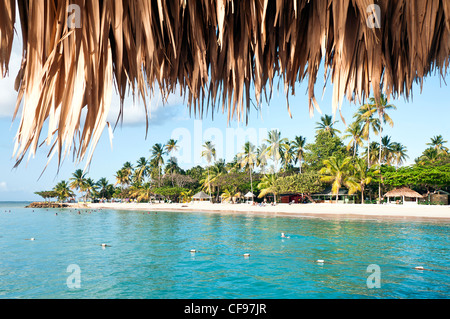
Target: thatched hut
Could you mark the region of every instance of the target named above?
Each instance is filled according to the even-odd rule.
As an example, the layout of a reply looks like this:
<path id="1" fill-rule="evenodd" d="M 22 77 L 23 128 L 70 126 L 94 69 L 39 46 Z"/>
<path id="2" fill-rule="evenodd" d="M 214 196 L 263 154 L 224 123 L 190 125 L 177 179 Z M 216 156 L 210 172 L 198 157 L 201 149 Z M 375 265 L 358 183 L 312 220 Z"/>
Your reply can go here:
<path id="1" fill-rule="evenodd" d="M 209 201 L 211 200 L 211 196 L 202 191 L 201 191 L 192 196 L 192 200 L 194 201 L 198 201 L 200 202 L 205 201 Z"/>
<path id="2" fill-rule="evenodd" d="M 391 203 L 391 200 L 397 198 L 401 199 L 402 204 L 418 204 L 418 200 L 419 198 L 423 198 L 423 196 L 417 192 L 406 187 L 400 187 L 402 188 L 397 188 L 390 191 L 383 196 L 388 198 L 388 203 Z"/>
<path id="3" fill-rule="evenodd" d="M 252 103 L 261 104 L 262 97 L 270 99 L 275 80 L 282 79 L 286 94 L 294 94 L 297 82 L 307 81 L 310 114 L 320 108 L 313 92 L 321 65 L 333 86 L 333 112 L 339 111 L 344 98 L 361 103 L 372 94 L 377 101 L 383 92 L 387 97 L 403 95 L 408 98 L 415 82 L 423 83 L 423 78 L 434 71 L 445 77 L 450 58 L 450 0 L 379 0 L 375 2 L 367 0 L 285 0 L 271 1 L 201 0 L 195 1 L 163 0 L 153 1 L 131 0 L 102 1 L 94 0 L 0 0 L 0 72 L 2 77 L 7 76 L 14 37 L 17 33 L 22 35 L 23 51 L 21 68 L 13 72 L 17 74 L 15 85 L 18 94 L 15 114 L 21 114 L 14 152 L 17 166 L 28 152 L 36 153 L 37 147 L 45 142 L 51 147 L 48 157 L 55 155 L 61 159 L 72 152 L 81 161 L 87 153 L 89 162 L 93 152 L 87 152 L 89 144 L 95 147 L 105 127 L 111 128 L 115 125 L 106 121 L 114 87 L 122 103 L 128 92 L 145 100 L 156 90 L 160 90 L 164 101 L 170 93 L 182 92 L 192 113 L 200 116 L 207 110 L 220 109 L 228 114 L 228 119 L 247 119 Z M 20 20 L 17 24 L 17 9 Z M 42 132 L 45 126 L 49 132 Z"/>

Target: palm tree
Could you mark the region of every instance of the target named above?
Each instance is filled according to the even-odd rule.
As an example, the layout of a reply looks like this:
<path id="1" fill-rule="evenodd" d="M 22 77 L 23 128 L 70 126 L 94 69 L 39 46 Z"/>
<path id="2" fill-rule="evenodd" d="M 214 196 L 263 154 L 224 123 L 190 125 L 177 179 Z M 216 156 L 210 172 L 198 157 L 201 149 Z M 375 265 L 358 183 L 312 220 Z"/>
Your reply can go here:
<path id="1" fill-rule="evenodd" d="M 292 145 L 288 140 L 285 144 L 284 148 L 281 151 L 281 160 L 283 168 L 286 172 L 290 166 L 292 169 L 292 163 L 295 159 L 295 154 L 294 156 L 293 147 Z"/>
<path id="2" fill-rule="evenodd" d="M 160 188 L 161 184 L 161 167 L 164 163 L 163 155 L 167 153 L 164 151 L 164 147 L 162 144 L 158 143 L 157 143 L 151 148 L 152 155 L 151 160 L 157 165 L 158 169 L 158 177 L 159 181 L 158 185 Z"/>
<path id="3" fill-rule="evenodd" d="M 343 136 L 343 139 L 351 138 L 347 146 L 347 150 L 349 150 L 353 147 L 353 157 L 355 158 L 358 146 L 363 146 L 362 137 L 362 127 L 360 122 L 356 121 L 350 124 L 345 131 L 347 134 Z"/>
<path id="4" fill-rule="evenodd" d="M 129 185 L 131 181 L 130 176 L 127 171 L 128 170 L 121 168 L 123 169 L 118 170 L 115 175 L 116 181 L 115 185 L 120 184 L 121 186 L 122 191 L 124 187 L 125 186 Z"/>
<path id="5" fill-rule="evenodd" d="M 260 170 L 261 173 L 265 173 L 265 168 L 267 164 L 267 148 L 266 144 L 263 143 L 257 148 L 256 153 L 257 157 L 256 166 L 257 166 L 261 169 Z"/>
<path id="6" fill-rule="evenodd" d="M 285 148 L 288 141 L 287 138 L 281 138 L 281 133 L 277 130 L 273 130 L 268 132 L 268 138 L 263 141 L 267 143 L 268 143 L 268 147 L 266 148 L 267 156 L 271 157 L 274 162 L 275 168 L 275 174 L 277 170 L 277 164 L 280 158 L 282 153 Z"/>
<path id="7" fill-rule="evenodd" d="M 406 155 L 407 150 L 406 146 L 402 145 L 402 144 L 397 142 L 393 142 L 391 145 L 391 150 L 394 163 L 395 161 L 396 167 L 396 171 L 400 165 L 402 165 L 408 156 L 407 153 Z"/>
<path id="8" fill-rule="evenodd" d="M 368 167 L 378 164 L 379 154 L 379 143 L 377 142 L 371 142 L 369 146 L 367 147 L 366 148 L 366 153 L 365 157 L 366 157 L 368 163 Z M 366 156 L 370 155 L 369 156 L 369 157 Z"/>
<path id="9" fill-rule="evenodd" d="M 140 157 L 137 162 L 136 165 L 134 172 L 136 178 L 139 183 L 142 183 L 143 179 L 149 174 L 150 169 L 150 165 L 148 161 L 145 157 Z"/>
<path id="10" fill-rule="evenodd" d="M 98 194 L 100 198 L 103 198 L 110 199 L 114 191 L 114 188 L 112 184 L 110 184 L 108 180 L 104 177 L 100 179 L 99 179 L 96 184 L 98 188 Z"/>
<path id="11" fill-rule="evenodd" d="M 343 185 L 349 188 L 349 194 L 353 193 L 358 189 L 358 185 L 355 180 L 351 173 L 353 168 L 351 162 L 353 157 L 344 157 L 346 158 L 332 156 L 327 159 L 323 161 L 324 167 L 318 172 L 323 175 L 321 178 L 322 181 L 332 183 L 332 190 L 333 194 L 336 194 L 336 204 L 338 201 L 339 190 Z"/>
<path id="12" fill-rule="evenodd" d="M 380 158 L 382 159 L 378 161 L 380 165 L 384 163 L 390 165 L 393 160 L 394 155 L 392 151 L 392 147 L 391 138 L 390 136 L 383 136 L 381 140 L 382 147 L 380 147 L 381 156 L 379 153 L 379 160 Z"/>
<path id="13" fill-rule="evenodd" d="M 367 185 L 372 181 L 372 177 L 368 174 L 370 170 L 365 160 L 361 158 L 355 158 L 353 167 L 354 171 L 354 175 L 355 181 L 359 184 L 358 188 L 361 192 L 361 204 L 364 204 L 364 192 L 366 185 Z M 379 171 L 374 171 L 375 175 Z"/>
<path id="14" fill-rule="evenodd" d="M 62 202 L 63 201 L 70 197 L 74 196 L 74 194 L 71 190 L 69 184 L 64 180 L 63 180 L 57 184 L 53 189 L 53 190 L 57 195 L 58 201 Z"/>
<path id="15" fill-rule="evenodd" d="M 317 125 L 316 129 L 325 131 L 331 134 L 331 136 L 335 136 L 337 132 L 338 133 L 342 133 L 340 131 L 334 128 L 333 127 L 334 124 L 338 122 L 339 121 L 333 121 L 333 119 L 331 115 L 325 115 L 321 117 L 320 122 L 316 122 Z"/>
<path id="16" fill-rule="evenodd" d="M 257 159 L 256 150 L 255 152 L 255 147 L 251 142 L 248 141 L 244 144 L 243 148 L 243 152 L 239 153 L 238 156 L 241 167 L 242 168 L 246 169 L 248 168 L 250 173 L 251 191 L 252 194 L 253 192 L 252 171 L 256 163 Z"/>
<path id="17" fill-rule="evenodd" d="M 296 164 L 298 160 L 299 163 L 299 172 L 301 175 L 302 171 L 302 166 L 304 154 L 304 148 L 306 144 L 306 138 L 302 136 L 295 136 L 294 140 L 291 142 L 292 148 L 292 150 L 295 156 L 295 160 Z"/>
<path id="18" fill-rule="evenodd" d="M 208 185 L 209 195 L 211 199 L 211 184 L 209 174 L 210 174 L 210 170 L 209 165 L 214 158 L 215 161 L 216 151 L 214 145 L 211 141 L 206 141 L 204 145 L 203 146 L 204 150 L 202 152 L 201 156 L 205 158 L 208 163 Z"/>
<path id="19" fill-rule="evenodd" d="M 86 173 L 84 173 L 82 169 L 78 169 L 71 175 L 73 176 L 69 179 L 70 183 L 69 185 L 71 189 L 73 189 L 77 191 L 82 190 L 86 182 L 86 177 L 85 179 Z"/>
<path id="20" fill-rule="evenodd" d="M 173 155 L 173 151 L 174 152 L 178 151 L 179 147 L 180 146 L 176 145 L 178 141 L 173 139 L 171 139 L 166 143 L 165 148 L 165 149 L 168 155 Z"/>
<path id="21" fill-rule="evenodd" d="M 439 152 L 437 153 L 448 153 L 449 149 L 443 145 L 448 142 L 444 140 L 442 136 L 443 135 L 438 135 L 431 138 L 431 142 L 426 144 L 435 149 Z"/>
<path id="22" fill-rule="evenodd" d="M 259 193 L 258 198 L 262 198 L 266 196 L 268 194 L 272 193 L 274 197 L 274 203 L 276 203 L 276 190 L 274 186 L 276 182 L 276 178 L 277 179 L 275 174 L 265 174 L 258 185 L 258 189 L 260 190 L 260 195 Z"/>
<path id="23" fill-rule="evenodd" d="M 374 118 L 372 109 L 371 109 L 369 104 L 365 104 L 360 106 L 357 112 L 354 116 L 356 122 L 361 125 L 362 133 L 362 138 L 367 140 L 367 157 L 368 165 L 370 168 L 370 151 L 373 149 L 369 146 L 371 145 L 370 138 L 370 130 L 372 129 L 377 136 L 380 129 L 380 120 L 375 118 Z"/>
<path id="24" fill-rule="evenodd" d="M 95 182 L 92 178 L 88 178 L 87 180 L 86 178 L 86 182 L 83 188 L 83 189 L 85 192 L 85 202 L 86 202 L 88 197 L 91 198 L 91 195 L 95 194 L 96 190 L 97 190 L 97 186 Z"/>
<path id="25" fill-rule="evenodd" d="M 392 128 L 394 124 L 393 121 L 386 112 L 386 110 L 396 109 L 396 106 L 392 104 L 388 104 L 388 98 L 382 93 L 378 101 L 373 97 L 369 99 L 368 108 L 370 109 L 367 111 L 373 114 L 378 112 L 378 118 L 380 127 L 379 128 L 379 135 L 380 139 L 379 144 L 380 149 L 379 152 L 379 165 L 383 164 L 382 159 L 383 152 L 382 151 L 383 144 L 382 142 L 383 124 L 388 123 Z"/>

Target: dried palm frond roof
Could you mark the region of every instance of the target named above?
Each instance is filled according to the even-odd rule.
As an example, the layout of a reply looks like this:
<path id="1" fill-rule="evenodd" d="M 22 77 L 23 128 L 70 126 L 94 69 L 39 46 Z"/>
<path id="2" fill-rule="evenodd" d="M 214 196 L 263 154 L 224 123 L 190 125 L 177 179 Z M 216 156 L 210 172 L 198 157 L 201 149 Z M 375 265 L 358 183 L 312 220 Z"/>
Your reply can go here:
<path id="1" fill-rule="evenodd" d="M 296 82 L 308 81 L 309 111 L 319 107 L 313 93 L 320 66 L 323 62 L 326 80 L 330 77 L 333 84 L 333 112 L 339 109 L 344 98 L 359 102 L 372 95 L 377 99 L 382 92 L 389 96 L 410 95 L 414 81 L 422 84 L 422 78 L 437 69 L 444 78 L 449 63 L 450 49 L 450 0 L 376 0 L 350 0 L 284 0 L 274 1 L 200 0 L 196 1 L 178 0 L 0 0 L 0 70 L 3 77 L 7 74 L 13 39 L 17 4 L 23 41 L 23 59 L 15 84 L 18 94 L 15 118 L 22 101 L 23 105 L 14 152 L 18 165 L 28 151 L 32 156 L 41 142 L 50 145 L 49 158 L 57 152 L 59 159 L 71 151 L 81 161 L 87 152 L 88 145 L 95 146 L 105 126 L 111 126 L 106 121 L 114 85 L 122 103 L 128 91 L 145 101 L 155 88 L 160 90 L 164 98 L 179 89 L 192 112 L 201 115 L 209 109 L 220 109 L 228 114 L 228 119 L 247 119 L 252 99 L 249 92 L 254 91 L 254 101 L 258 106 L 263 96 L 268 102 L 272 92 L 274 78 L 279 76 L 284 83 L 286 95 L 293 94 Z M 48 133 L 43 132 L 44 123 L 48 123 Z"/>
<path id="2" fill-rule="evenodd" d="M 417 192 L 406 187 L 400 187 L 402 188 L 397 188 L 390 191 L 385 194 L 384 197 L 403 197 L 401 196 L 416 198 L 422 198 L 423 196 Z"/>

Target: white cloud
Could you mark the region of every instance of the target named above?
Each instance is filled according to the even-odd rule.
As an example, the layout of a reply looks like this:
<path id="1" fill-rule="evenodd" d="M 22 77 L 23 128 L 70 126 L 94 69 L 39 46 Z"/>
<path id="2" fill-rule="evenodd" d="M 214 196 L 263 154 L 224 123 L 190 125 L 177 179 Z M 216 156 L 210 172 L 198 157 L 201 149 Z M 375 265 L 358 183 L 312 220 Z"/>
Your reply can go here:
<path id="1" fill-rule="evenodd" d="M 7 183 L 5 182 L 0 182 L 0 192 L 8 191 L 7 190 Z"/>
<path id="2" fill-rule="evenodd" d="M 185 108 L 182 104 L 182 98 L 175 96 L 169 96 L 168 100 L 164 104 L 158 92 L 155 95 L 147 100 L 147 112 L 149 125 L 160 125 L 164 123 L 168 120 L 173 120 L 175 116 L 179 115 L 179 113 L 184 111 Z M 136 99 L 134 102 L 132 98 L 126 98 L 124 102 L 123 111 L 123 126 L 136 126 L 145 125 L 146 121 L 146 113 L 144 101 Z M 108 115 L 107 120 L 113 125 L 115 124 L 120 110 L 120 104 L 117 98 L 112 104 Z"/>

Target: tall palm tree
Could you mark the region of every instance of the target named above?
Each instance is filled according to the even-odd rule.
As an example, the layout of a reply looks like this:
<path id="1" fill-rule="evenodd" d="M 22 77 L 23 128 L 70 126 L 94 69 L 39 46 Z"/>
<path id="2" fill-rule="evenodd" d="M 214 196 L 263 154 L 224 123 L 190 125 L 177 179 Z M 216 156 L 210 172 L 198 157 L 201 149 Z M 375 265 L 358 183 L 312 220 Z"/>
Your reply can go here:
<path id="1" fill-rule="evenodd" d="M 373 97 L 369 99 L 368 108 L 370 109 L 367 111 L 373 113 L 371 114 L 377 113 L 380 127 L 379 128 L 379 139 L 380 137 L 379 144 L 380 149 L 379 152 L 379 165 L 383 164 L 382 159 L 383 152 L 382 151 L 383 144 L 382 142 L 383 124 L 389 124 L 392 128 L 394 124 L 393 121 L 390 117 L 386 112 L 388 110 L 395 110 L 396 106 L 392 104 L 388 104 L 388 98 L 383 94 L 381 94 L 380 98 L 381 99 L 377 100 Z"/>
<path id="2" fill-rule="evenodd" d="M 157 165 L 158 171 L 158 180 L 159 180 L 158 185 L 160 188 L 161 184 L 161 167 L 164 163 L 164 159 L 163 157 L 166 153 L 164 150 L 165 147 L 160 143 L 157 143 L 152 147 L 151 152 L 151 160 Z"/>
<path id="3" fill-rule="evenodd" d="M 211 197 L 211 186 L 209 174 L 210 174 L 210 168 L 209 166 L 213 159 L 215 160 L 216 155 L 216 151 L 214 145 L 211 141 L 206 141 L 204 145 L 203 146 L 204 150 L 202 151 L 201 156 L 205 158 L 208 163 L 208 179 L 209 183 L 208 187 L 209 193 L 210 199 Z"/>
<path id="4" fill-rule="evenodd" d="M 72 175 L 72 176 L 69 180 L 70 182 L 69 187 L 77 191 L 82 190 L 86 182 L 86 173 L 84 173 L 82 169 L 77 169 Z"/>
<path id="5" fill-rule="evenodd" d="M 263 173 L 265 173 L 265 168 L 267 165 L 267 145 L 263 143 L 257 148 L 256 153 L 257 157 L 256 166 L 258 166 L 260 168 L 260 172 Z"/>
<path id="6" fill-rule="evenodd" d="M 354 161 L 353 167 L 354 171 L 354 175 L 353 175 L 355 180 L 358 184 L 358 188 L 361 192 L 361 204 L 364 204 L 364 192 L 366 185 L 367 185 L 372 181 L 372 177 L 368 175 L 370 170 L 369 168 L 366 161 L 364 159 L 360 158 L 355 158 Z M 376 175 L 379 171 L 373 171 Z"/>
<path id="7" fill-rule="evenodd" d="M 306 144 L 306 138 L 302 136 L 295 136 L 294 140 L 291 142 L 292 148 L 292 150 L 295 156 L 295 162 L 299 161 L 299 172 L 301 175 L 302 171 L 302 166 L 304 154 L 304 148 Z"/>
<path id="8" fill-rule="evenodd" d="M 325 166 L 318 172 L 323 175 L 321 176 L 321 180 L 325 182 L 332 183 L 332 191 L 336 196 L 336 204 L 338 201 L 338 197 L 340 188 L 344 185 L 349 189 L 349 194 L 355 193 L 358 188 L 358 185 L 353 176 L 352 171 L 353 167 L 351 163 L 353 157 L 344 157 L 346 158 L 332 156 L 322 162 Z"/>
<path id="9" fill-rule="evenodd" d="M 95 195 L 95 193 L 98 187 L 95 182 L 92 178 L 88 178 L 87 180 L 86 178 L 86 182 L 83 188 L 83 189 L 85 192 L 85 202 L 86 202 L 88 197 L 91 198 L 91 195 Z"/>
<path id="10" fill-rule="evenodd" d="M 381 161 L 379 160 L 379 163 L 380 165 L 384 163 L 389 165 L 393 162 L 394 158 L 394 153 L 393 155 L 392 148 L 391 137 L 389 136 L 383 136 L 381 140 L 382 147 L 378 150 L 382 153 L 380 157 L 380 153 L 379 155 L 379 159 L 382 158 L 381 159 Z"/>
<path id="11" fill-rule="evenodd" d="M 120 184 L 123 191 L 124 187 L 129 185 L 131 181 L 130 176 L 127 171 L 128 170 L 121 168 L 123 169 L 118 170 L 114 176 L 116 178 L 116 182 L 115 185 L 116 185 Z"/>
<path id="12" fill-rule="evenodd" d="M 358 146 L 362 147 L 363 146 L 362 137 L 362 126 L 360 122 L 356 121 L 354 121 L 349 125 L 345 131 L 348 134 L 344 134 L 343 139 L 351 138 L 347 146 L 347 150 L 349 150 L 353 147 L 353 157 L 355 158 Z"/>
<path id="13" fill-rule="evenodd" d="M 391 151 L 393 155 L 393 161 L 394 161 L 396 165 L 396 169 L 398 169 L 399 166 L 402 165 L 408 156 L 407 153 L 406 155 L 407 150 L 406 146 L 402 145 L 402 144 L 397 142 L 393 142 L 391 145 Z"/>
<path id="14" fill-rule="evenodd" d="M 266 150 L 268 158 L 269 157 L 271 157 L 274 163 L 275 167 L 275 174 L 277 170 L 277 164 L 281 157 L 281 155 L 286 146 L 287 142 L 288 142 L 287 138 L 281 138 L 281 133 L 277 130 L 272 130 L 268 132 L 268 138 L 264 140 L 268 145 Z"/>
<path id="15" fill-rule="evenodd" d="M 103 198 L 110 199 L 114 191 L 114 188 L 112 184 L 110 184 L 108 180 L 104 177 L 98 180 L 96 184 L 98 188 L 98 194 L 100 198 Z"/>
<path id="16" fill-rule="evenodd" d="M 439 152 L 437 153 L 448 153 L 449 149 L 443 145 L 448 142 L 444 140 L 442 136 L 443 135 L 438 135 L 431 138 L 431 142 L 425 144 L 435 149 Z"/>
<path id="17" fill-rule="evenodd" d="M 257 157 L 255 147 L 251 142 L 247 141 L 244 145 L 243 148 L 243 152 L 239 153 L 238 156 L 241 167 L 242 168 L 246 169 L 248 168 L 250 173 L 251 189 L 252 194 L 253 192 L 252 171 L 255 165 L 256 165 Z"/>
<path id="18" fill-rule="evenodd" d="M 173 156 L 173 153 L 178 151 L 179 147 L 177 144 L 178 141 L 173 139 L 171 139 L 166 143 L 165 147 L 165 151 L 166 149 L 167 154 Z"/>
<path id="19" fill-rule="evenodd" d="M 71 190 L 69 184 L 64 180 L 63 180 L 57 184 L 53 189 L 53 190 L 57 195 L 58 201 L 62 202 L 63 201 L 70 197 L 74 196 L 74 194 Z"/>
<path id="20" fill-rule="evenodd" d="M 317 126 L 316 129 L 318 130 L 322 130 L 331 134 L 331 136 L 335 136 L 337 132 L 338 133 L 342 133 L 340 131 L 333 127 L 334 124 L 338 122 L 339 121 L 333 121 L 333 119 L 331 115 L 325 115 L 321 117 L 320 122 L 316 122 Z"/>
<path id="21" fill-rule="evenodd" d="M 136 178 L 139 183 L 143 183 L 142 182 L 147 175 L 149 174 L 150 170 L 150 164 L 146 158 L 144 157 L 140 157 L 137 162 L 134 171 Z"/>
<path id="22" fill-rule="evenodd" d="M 290 168 L 288 167 L 292 167 L 292 162 L 296 161 L 295 160 L 295 155 L 293 151 L 293 147 L 291 143 L 288 140 L 285 144 L 284 148 L 281 151 L 281 159 L 282 165 L 285 171 L 286 171 Z"/>
<path id="23" fill-rule="evenodd" d="M 380 120 L 373 116 L 373 108 L 370 107 L 370 104 L 365 104 L 360 106 L 354 116 L 357 122 L 361 125 L 362 133 L 362 138 L 367 141 L 367 157 L 368 165 L 370 168 L 370 152 L 372 148 L 370 147 L 371 143 L 370 138 L 370 130 L 373 130 L 376 135 L 378 135 L 380 130 Z"/>

